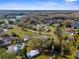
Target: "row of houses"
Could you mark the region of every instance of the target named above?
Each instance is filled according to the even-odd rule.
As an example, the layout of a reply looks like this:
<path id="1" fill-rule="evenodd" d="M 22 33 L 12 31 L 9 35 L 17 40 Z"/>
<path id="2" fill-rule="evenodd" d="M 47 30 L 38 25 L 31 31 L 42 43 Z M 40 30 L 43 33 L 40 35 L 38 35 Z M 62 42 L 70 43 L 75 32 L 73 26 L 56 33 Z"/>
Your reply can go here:
<path id="1" fill-rule="evenodd" d="M 25 49 L 26 45 L 25 42 L 29 40 L 29 36 L 26 35 L 26 37 L 25 35 L 23 40 L 25 41 L 17 41 L 17 43 L 16 44 L 12 44 L 12 41 L 15 40 L 17 40 L 13 38 L 15 37 L 7 35 L 5 36 L 0 38 L 0 48 L 5 48 L 7 50 L 5 51 L 9 53 L 16 52 L 17 54 L 21 53 L 22 48 L 23 49 Z M 31 50 L 23 53 L 27 53 L 26 54 L 28 58 L 34 57 L 40 54 L 39 50 L 37 49 L 33 49 L 35 50 Z M 28 46 L 27 45 L 27 47 L 28 47 Z M 27 49 L 27 48 L 26 47 L 26 49 Z"/>
<path id="2" fill-rule="evenodd" d="M 16 25 L 17 22 L 17 20 L 15 20 L 19 18 L 20 19 L 20 17 L 19 16 L 16 16 L 16 18 L 5 18 L 5 19 L 3 18 L 3 19 L 0 19 L 0 22 L 2 22 L 0 23 L 0 32 L 3 32 L 3 31 L 8 31 L 8 29 L 12 29 L 14 25 Z M 17 17 L 19 17 L 17 18 Z"/>

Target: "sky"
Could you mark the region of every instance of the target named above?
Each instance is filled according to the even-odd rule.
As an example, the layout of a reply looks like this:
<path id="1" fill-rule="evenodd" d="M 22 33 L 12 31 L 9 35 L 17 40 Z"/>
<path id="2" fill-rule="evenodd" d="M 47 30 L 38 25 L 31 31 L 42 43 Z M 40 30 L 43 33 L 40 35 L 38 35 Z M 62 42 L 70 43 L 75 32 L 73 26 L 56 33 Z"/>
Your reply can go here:
<path id="1" fill-rule="evenodd" d="M 0 10 L 79 10 L 79 0 L 0 0 Z"/>

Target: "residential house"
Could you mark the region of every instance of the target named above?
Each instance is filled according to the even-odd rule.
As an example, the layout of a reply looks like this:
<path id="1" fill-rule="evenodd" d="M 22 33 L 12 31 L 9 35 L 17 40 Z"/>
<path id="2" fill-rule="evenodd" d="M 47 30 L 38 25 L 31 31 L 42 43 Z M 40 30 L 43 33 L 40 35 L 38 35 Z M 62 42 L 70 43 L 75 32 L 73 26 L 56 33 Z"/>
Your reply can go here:
<path id="1" fill-rule="evenodd" d="M 9 23 L 8 19 L 5 19 L 5 23 L 8 24 L 9 24 Z"/>
<path id="2" fill-rule="evenodd" d="M 9 36 L 5 36 L 3 37 L 2 38 L 2 43 L 3 41 L 2 46 L 10 45 L 12 40 L 13 40 L 13 38 Z"/>
<path id="3" fill-rule="evenodd" d="M 10 45 L 9 47 L 8 45 L 8 48 L 7 52 L 17 52 L 19 49 L 17 45 Z"/>
<path id="4" fill-rule="evenodd" d="M 34 57 L 40 54 L 39 50 L 31 50 L 31 51 L 26 53 L 28 57 Z"/>
<path id="5" fill-rule="evenodd" d="M 76 29 L 79 29 L 79 21 L 73 21 L 72 23 L 72 27 Z"/>
<path id="6" fill-rule="evenodd" d="M 65 28 L 67 34 L 72 35 L 74 34 L 74 29 L 72 28 Z"/>
<path id="7" fill-rule="evenodd" d="M 1 25 L 1 29 L 2 27 L 3 29 L 7 28 L 8 24 L 4 23 Z"/>
<path id="8" fill-rule="evenodd" d="M 25 47 L 25 43 L 19 42 L 16 44 L 8 46 L 8 48 L 7 52 L 15 52 L 19 53 L 21 49 L 23 49 Z"/>
<path id="9" fill-rule="evenodd" d="M 16 20 L 22 20 L 20 19 L 26 15 L 17 15 L 16 18 Z"/>
<path id="10" fill-rule="evenodd" d="M 13 24 L 12 25 L 16 24 L 16 19 L 14 18 L 10 18 L 12 19 L 8 19 L 9 24 Z"/>

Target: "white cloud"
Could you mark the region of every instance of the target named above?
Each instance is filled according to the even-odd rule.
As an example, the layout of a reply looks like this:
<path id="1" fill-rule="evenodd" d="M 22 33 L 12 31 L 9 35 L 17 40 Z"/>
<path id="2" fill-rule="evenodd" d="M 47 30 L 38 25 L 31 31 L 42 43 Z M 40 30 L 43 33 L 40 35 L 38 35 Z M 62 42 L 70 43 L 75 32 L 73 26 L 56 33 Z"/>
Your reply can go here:
<path id="1" fill-rule="evenodd" d="M 74 2 L 78 0 L 76 0 L 64 0 L 67 2 Z"/>

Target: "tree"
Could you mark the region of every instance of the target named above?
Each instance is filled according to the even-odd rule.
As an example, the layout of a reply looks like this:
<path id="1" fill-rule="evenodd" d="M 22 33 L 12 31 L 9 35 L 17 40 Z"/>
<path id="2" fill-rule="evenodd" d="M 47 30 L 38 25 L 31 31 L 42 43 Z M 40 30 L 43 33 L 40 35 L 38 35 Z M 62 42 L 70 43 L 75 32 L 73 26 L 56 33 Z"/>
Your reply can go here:
<path id="1" fill-rule="evenodd" d="M 29 46 L 24 46 L 24 47 L 21 51 L 21 57 L 22 55 L 24 59 L 29 59 L 29 57 L 27 55 L 27 47 Z"/>
<path id="2" fill-rule="evenodd" d="M 4 50 L 6 49 L 0 49 L 0 59 L 16 59 L 16 53 L 9 53 Z"/>
<path id="3" fill-rule="evenodd" d="M 1 24 L 5 23 L 5 21 L 0 21 L 0 25 Z"/>
<path id="4" fill-rule="evenodd" d="M 71 52 L 69 48 L 68 47 L 64 47 L 63 51 L 64 55 L 71 55 Z"/>

